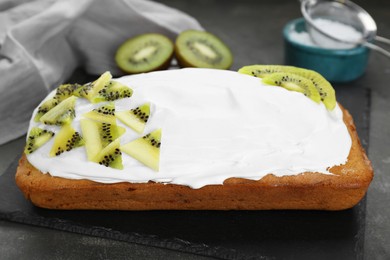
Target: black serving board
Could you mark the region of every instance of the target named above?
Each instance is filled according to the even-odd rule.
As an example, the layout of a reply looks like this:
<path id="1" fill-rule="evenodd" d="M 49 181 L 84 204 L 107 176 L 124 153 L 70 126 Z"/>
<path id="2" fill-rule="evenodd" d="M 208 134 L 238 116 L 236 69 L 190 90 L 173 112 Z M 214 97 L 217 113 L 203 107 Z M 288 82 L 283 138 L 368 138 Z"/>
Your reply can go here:
<path id="1" fill-rule="evenodd" d="M 280 211 L 140 211 L 136 212 L 126 211 L 74 211 L 48 210 L 35 207 L 25 199 L 15 184 L 14 177 L 17 165 L 17 159 L 12 164 L 0 178 L 0 219 L 72 232 L 124 241 L 224 259 L 314 259 L 333 259 L 363 259 L 365 212 L 366 203 L 364 198 L 356 207 L 348 210 L 331 212 L 327 211 L 302 211 L 298 210 Z M 353 115 L 358 132 L 363 144 L 367 149 L 370 91 L 356 84 L 353 88 L 336 85 L 338 99 Z"/>

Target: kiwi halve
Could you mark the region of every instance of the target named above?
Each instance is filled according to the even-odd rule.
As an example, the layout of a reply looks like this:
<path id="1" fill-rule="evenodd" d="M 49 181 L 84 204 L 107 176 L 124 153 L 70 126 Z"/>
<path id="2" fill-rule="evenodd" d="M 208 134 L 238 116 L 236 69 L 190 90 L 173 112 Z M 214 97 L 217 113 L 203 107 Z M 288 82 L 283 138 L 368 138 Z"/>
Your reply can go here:
<path id="1" fill-rule="evenodd" d="M 131 156 L 145 165 L 154 170 L 157 171 L 159 170 L 159 163 L 161 140 L 161 128 L 135 140 L 120 147 L 120 150 Z"/>
<path id="2" fill-rule="evenodd" d="M 89 161 L 94 161 L 94 159 L 98 153 L 111 143 L 120 137 L 125 131 L 125 129 L 114 124 L 103 123 L 95 121 L 88 119 L 81 119 L 80 122 L 83 137 L 85 141 L 85 145 L 87 156 Z"/>
<path id="3" fill-rule="evenodd" d="M 232 65 L 233 59 L 230 49 L 216 36 L 208 32 L 193 30 L 186 30 L 179 34 L 175 43 L 175 52 L 177 60 L 182 67 L 214 68 L 217 69 L 228 69 Z"/>
<path id="4" fill-rule="evenodd" d="M 107 104 L 99 107 L 91 111 L 84 114 L 83 115 L 84 117 L 97 121 L 105 123 L 114 124 L 116 124 L 115 110 L 115 106 L 113 102 L 111 102 Z"/>
<path id="5" fill-rule="evenodd" d="M 168 68 L 173 57 L 174 47 L 172 41 L 164 35 L 155 33 L 149 33 L 147 34 L 143 34 L 129 39 L 122 44 L 118 49 L 115 56 L 115 60 L 119 68 L 126 73 L 133 74 L 153 71 Z"/>
<path id="6" fill-rule="evenodd" d="M 39 121 L 45 124 L 52 125 L 61 125 L 68 124 L 72 121 L 75 116 L 75 104 L 77 97 L 73 96 L 70 96 L 51 109 L 40 118 Z"/>
<path id="7" fill-rule="evenodd" d="M 98 92 L 95 96 L 91 98 L 91 103 L 96 103 L 106 101 L 114 101 L 118 99 L 131 97 L 133 93 L 133 90 L 121 83 L 117 81 L 111 80 L 110 81 L 105 87 L 98 91 Z"/>
<path id="8" fill-rule="evenodd" d="M 138 133 L 142 133 L 144 130 L 147 122 L 150 116 L 150 103 L 146 103 L 142 105 L 133 109 L 126 111 L 120 111 L 115 113 L 116 117 L 131 128 Z"/>
<path id="9" fill-rule="evenodd" d="M 33 127 L 30 131 L 27 138 L 26 143 L 26 145 L 24 151 L 25 154 L 31 154 L 47 142 L 54 136 L 54 132 L 37 127 Z"/>
<path id="10" fill-rule="evenodd" d="M 93 82 L 88 83 L 79 88 L 78 91 L 76 91 L 75 95 L 86 98 L 87 99 L 91 102 L 92 102 L 93 98 L 97 95 L 99 91 L 106 87 L 110 82 L 112 78 L 112 76 L 110 72 L 107 71 L 101 75 L 98 79 Z"/>
<path id="11" fill-rule="evenodd" d="M 120 148 L 119 150 L 120 145 L 120 141 L 121 140 L 117 139 L 116 140 L 112 142 L 97 154 L 95 158 L 93 160 L 101 165 L 117 169 L 123 169 L 122 158 Z"/>
<path id="12" fill-rule="evenodd" d="M 333 110 L 336 104 L 336 100 L 335 91 L 332 86 L 323 76 L 316 72 L 312 70 L 305 69 L 292 66 L 270 65 L 251 65 L 240 68 L 238 72 L 243 74 L 252 75 L 257 77 L 262 78 L 269 75 L 273 73 L 284 72 L 292 73 L 303 77 L 311 80 L 314 85 L 321 96 L 321 100 L 324 104 L 328 110 Z"/>
<path id="13" fill-rule="evenodd" d="M 69 151 L 73 149 L 81 146 L 84 145 L 84 141 L 80 134 L 81 133 L 76 132 L 70 124 L 69 124 L 62 126 L 60 130 L 57 134 L 54 140 L 54 143 L 49 154 L 51 157 L 58 156 L 64 152 Z"/>
<path id="14" fill-rule="evenodd" d="M 264 77 L 263 80 L 264 83 L 277 86 L 280 86 L 286 89 L 303 93 L 305 95 L 317 103 L 318 103 L 322 100 L 318 91 L 310 80 L 298 75 L 292 73 L 284 72 L 277 72 L 279 73 L 274 73 Z"/>

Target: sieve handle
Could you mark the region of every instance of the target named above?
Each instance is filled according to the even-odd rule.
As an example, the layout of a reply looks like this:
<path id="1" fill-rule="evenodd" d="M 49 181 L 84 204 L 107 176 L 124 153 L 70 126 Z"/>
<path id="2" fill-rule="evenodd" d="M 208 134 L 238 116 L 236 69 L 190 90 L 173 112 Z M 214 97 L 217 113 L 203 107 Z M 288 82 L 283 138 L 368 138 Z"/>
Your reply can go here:
<path id="1" fill-rule="evenodd" d="M 385 38 L 380 36 L 376 36 L 375 39 L 377 41 L 382 43 L 389 44 L 390 46 L 390 39 Z"/>
<path id="2" fill-rule="evenodd" d="M 367 42 L 366 41 L 363 45 L 373 50 L 377 51 L 387 57 L 390 58 L 390 52 L 381 47 L 371 43 Z M 388 39 L 385 40 L 389 41 L 389 42 L 385 42 L 388 43 L 390 42 Z"/>

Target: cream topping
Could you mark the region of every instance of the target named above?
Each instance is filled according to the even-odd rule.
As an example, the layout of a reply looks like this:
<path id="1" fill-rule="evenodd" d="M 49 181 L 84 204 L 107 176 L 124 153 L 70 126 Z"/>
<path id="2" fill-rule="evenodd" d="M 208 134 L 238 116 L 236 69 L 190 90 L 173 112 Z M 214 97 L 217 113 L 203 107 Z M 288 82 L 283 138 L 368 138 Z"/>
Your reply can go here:
<path id="1" fill-rule="evenodd" d="M 134 89 L 133 97 L 115 101 L 117 111 L 129 110 L 147 102 L 151 102 L 151 116 L 147 124 L 144 134 L 162 127 L 162 140 L 160 156 L 160 172 L 155 172 L 126 154 L 122 153 L 124 169 L 120 170 L 105 167 L 87 160 L 85 148 L 80 147 L 64 153 L 57 157 L 48 157 L 54 138 L 36 151 L 28 156 L 29 162 L 40 171 L 56 176 L 71 179 L 87 179 L 104 183 L 130 182 L 143 183 L 150 181 L 186 185 L 196 189 L 206 185 L 221 184 L 228 178 L 235 177 L 257 180 L 270 173 L 277 176 L 294 175 L 307 171 L 331 174 L 327 168 L 346 163 L 351 146 L 351 139 L 343 120 L 342 112 L 338 104 L 333 111 L 328 111 L 322 103 L 317 104 L 300 93 L 286 90 L 282 88 L 263 84 L 261 79 L 230 71 L 206 69 L 179 69 L 128 76 L 116 79 Z M 92 104 L 80 97 L 76 103 L 76 117 L 72 123 L 76 130 L 81 132 L 80 123 L 83 114 L 103 104 Z M 141 136 L 117 120 L 117 124 L 126 128 L 126 132 L 121 138 L 122 145 Z M 58 132 L 60 128 L 56 126 L 48 126 L 34 122 L 35 109 L 29 127 L 38 126 Z"/>

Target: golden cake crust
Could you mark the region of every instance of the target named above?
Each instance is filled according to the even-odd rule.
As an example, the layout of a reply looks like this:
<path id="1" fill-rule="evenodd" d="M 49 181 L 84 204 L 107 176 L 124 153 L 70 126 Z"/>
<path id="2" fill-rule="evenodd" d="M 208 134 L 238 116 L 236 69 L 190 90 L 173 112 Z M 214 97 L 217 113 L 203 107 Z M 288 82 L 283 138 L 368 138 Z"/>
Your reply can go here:
<path id="1" fill-rule="evenodd" d="M 288 209 L 340 210 L 350 208 L 357 204 L 364 196 L 373 177 L 373 170 L 358 137 L 352 117 L 347 110 L 342 108 L 344 121 L 352 139 L 352 144 L 347 163 L 330 169 L 333 175 L 311 172 L 307 172 L 292 176 L 275 177 L 272 173 L 257 181 L 238 178 L 231 178 L 226 180 L 223 185 L 208 185 L 199 189 L 193 189 L 187 186 L 171 184 L 151 183 L 127 183 L 105 184 L 87 180 L 74 180 L 51 176 L 50 174 L 43 174 L 29 163 L 25 155 L 21 157 L 16 174 L 16 183 L 26 198 L 30 200 L 36 206 L 53 209 L 88 209 L 111 210 L 159 210 L 163 209 L 188 210 L 253 210 Z"/>

